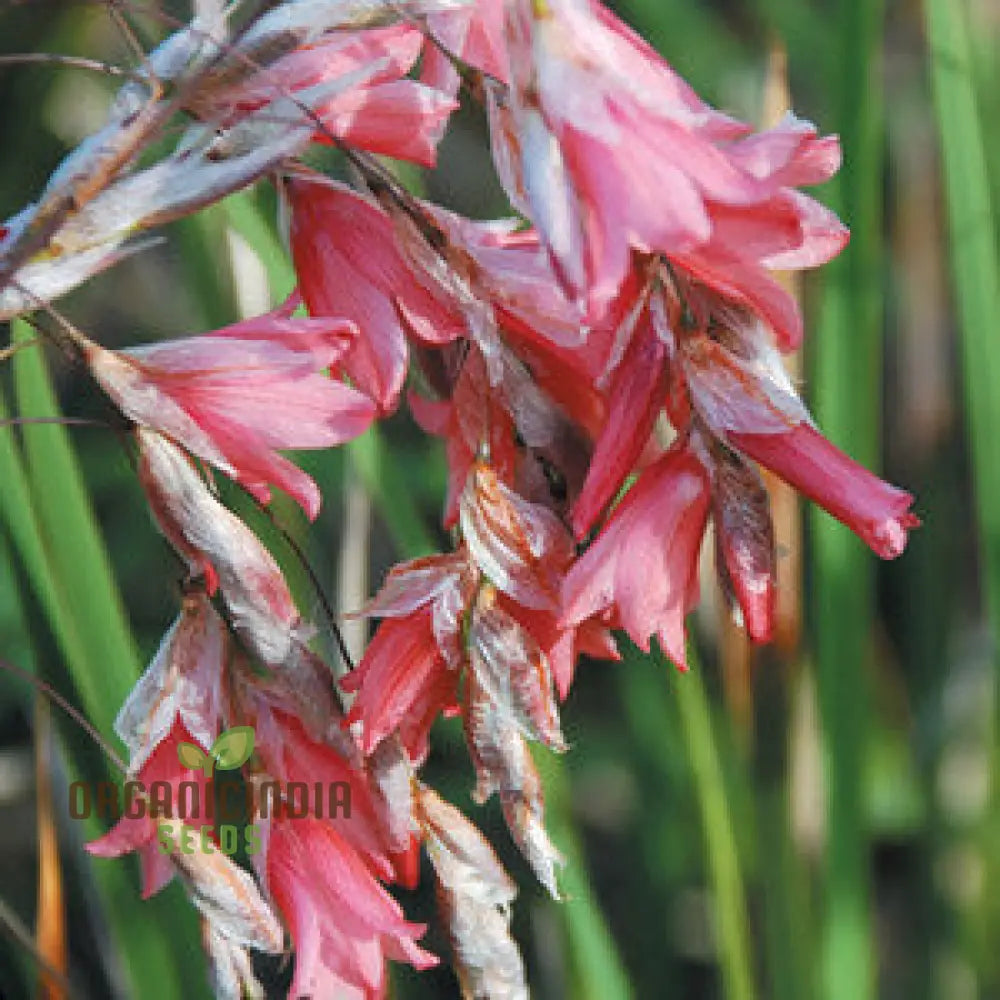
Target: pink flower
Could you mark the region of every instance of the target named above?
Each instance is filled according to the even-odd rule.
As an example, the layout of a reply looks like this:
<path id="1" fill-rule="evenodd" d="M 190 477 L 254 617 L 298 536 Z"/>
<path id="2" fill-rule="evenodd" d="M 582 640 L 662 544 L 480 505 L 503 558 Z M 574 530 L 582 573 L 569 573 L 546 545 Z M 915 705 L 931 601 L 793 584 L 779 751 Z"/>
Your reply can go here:
<path id="1" fill-rule="evenodd" d="M 179 802 L 178 789 L 181 782 L 196 782 L 195 804 L 199 812 L 206 807 L 205 774 L 187 769 L 179 761 L 177 749 L 180 742 L 195 743 L 208 753 L 218 733 L 221 714 L 220 678 L 228 639 L 224 624 L 205 595 L 194 592 L 185 598 L 182 612 L 164 638 L 150 666 L 136 684 L 115 720 L 115 731 L 129 749 L 129 778 L 142 783 L 142 795 L 151 795 L 154 782 L 169 785 L 169 801 L 175 810 Z M 152 895 L 174 875 L 170 859 L 158 850 L 156 839 L 158 823 L 144 802 L 141 809 L 129 817 L 128 810 L 109 832 L 86 846 L 91 853 L 103 857 L 115 857 L 137 849 L 142 857 L 144 896 Z M 190 822 L 196 827 L 212 819 L 194 816 Z"/>
<path id="2" fill-rule="evenodd" d="M 333 785 L 346 789 L 345 798 L 351 805 L 341 814 L 316 816 L 330 826 L 362 858 L 373 873 L 389 881 L 394 875 L 387 839 L 368 779 L 350 739 L 337 725 L 340 720 L 332 719 L 328 740 L 318 740 L 309 733 L 300 720 L 283 709 L 272 707 L 262 711 L 266 698 L 257 703 L 257 712 L 240 717 L 252 723 L 257 737 L 255 748 L 262 764 L 264 776 L 278 780 L 285 789 L 290 782 L 300 782 L 313 789 L 317 783 L 325 789 Z M 272 828 L 275 817 L 266 817 Z"/>
<path id="3" fill-rule="evenodd" d="M 908 530 L 919 527 L 920 519 L 909 510 L 915 500 L 912 495 L 883 481 L 841 451 L 809 424 L 800 424 L 784 434 L 730 433 L 731 440 L 749 457 L 769 468 L 854 531 L 876 554 L 885 559 L 897 558 L 906 548 Z"/>
<path id="4" fill-rule="evenodd" d="M 398 248 L 393 222 L 384 212 L 361 196 L 340 184 L 293 178 L 288 181 L 287 190 L 292 209 L 291 234 L 292 253 L 304 301 L 313 317 L 343 316 L 357 323 L 362 333 L 338 363 L 354 382 L 374 399 L 384 414 L 394 409 L 408 366 L 407 334 L 415 331 L 430 344 L 445 344 L 463 332 L 460 320 L 416 280 Z"/>
<path id="5" fill-rule="evenodd" d="M 909 511 L 913 497 L 870 474 L 825 439 L 815 428 L 760 320 L 686 274 L 661 274 L 636 300 L 634 321 L 617 334 L 627 346 L 612 373 L 608 395 L 608 419 L 597 444 L 584 487 L 573 509 L 573 525 L 578 538 L 586 535 L 624 483 L 627 474 L 649 454 L 652 426 L 664 405 L 679 434 L 694 429 L 712 477 L 715 516 L 724 572 L 741 606 L 753 638 L 763 641 L 770 634 L 774 561 L 769 552 L 771 530 L 766 497 L 754 471 L 740 455 L 765 465 L 850 527 L 883 558 L 899 556 L 906 544 L 906 532 L 920 523 Z"/>
<path id="6" fill-rule="evenodd" d="M 271 483 L 297 500 L 311 519 L 318 514 L 321 498 L 314 481 L 274 449 L 325 448 L 342 443 L 365 431 L 375 412 L 368 398 L 321 372 L 341 359 L 356 334 L 347 321 L 292 318 L 293 300 L 279 310 L 208 334 L 115 352 L 90 343 L 84 350 L 94 377 L 129 420 L 169 436 L 192 453 L 234 478 L 262 502 L 269 502 Z"/>
<path id="7" fill-rule="evenodd" d="M 817 431 L 763 332 L 753 323 L 722 309 L 718 317 L 729 320 L 728 334 L 732 350 L 718 339 L 692 331 L 680 336 L 679 359 L 694 409 L 714 436 L 776 473 L 853 530 L 882 558 L 896 558 L 905 548 L 908 530 L 919 526 L 919 519 L 909 512 L 914 500 L 910 494 L 887 484 L 844 454 Z"/>
<path id="8" fill-rule="evenodd" d="M 407 398 L 410 410 L 421 430 L 445 439 L 449 476 L 443 523 L 446 528 L 452 528 L 458 521 L 460 501 L 479 450 L 485 441 L 488 445 L 492 463 L 504 479 L 514 480 L 519 459 L 514 444 L 515 430 L 512 418 L 506 409 L 490 390 L 484 363 L 478 351 L 471 349 L 454 384 L 450 398 L 446 400 L 429 400 L 410 391 Z"/>
<path id="9" fill-rule="evenodd" d="M 576 626 L 594 616 L 626 630 L 634 642 L 648 652 L 650 636 L 656 634 L 665 653 L 682 668 L 686 665 L 684 618 L 698 601 L 698 555 L 709 510 L 709 478 L 703 464 L 687 445 L 682 442 L 642 473 L 636 485 L 627 493 L 589 550 L 569 569 L 563 588 L 563 624 Z"/>
<path id="10" fill-rule="evenodd" d="M 645 294 L 636 302 L 634 318 L 626 319 L 633 325 L 627 347 L 611 378 L 607 394 L 607 416 L 592 456 L 587 476 L 572 512 L 572 525 L 577 538 L 585 537 L 615 496 L 631 471 L 639 462 L 648 445 L 656 420 L 663 407 L 666 391 L 672 339 L 658 301 L 651 301 Z"/>
<path id="11" fill-rule="evenodd" d="M 432 166 L 443 125 L 457 105 L 452 96 L 405 77 L 416 62 L 424 42 L 424 35 L 412 25 L 401 24 L 355 32 L 335 32 L 310 45 L 299 47 L 249 79 L 221 93 L 213 93 L 205 111 L 229 123 L 247 113 L 281 101 L 282 113 L 287 114 L 287 98 L 294 98 L 311 111 L 316 120 L 315 140 L 328 143 L 331 137 L 356 148 Z"/>
<path id="12" fill-rule="evenodd" d="M 274 821 L 271 825 L 266 861 L 266 880 L 270 893 L 288 923 L 296 953 L 295 974 L 289 992 L 290 1000 L 301 997 L 369 1000 L 385 996 L 385 958 L 406 962 L 421 970 L 435 965 L 438 959 L 415 944 L 426 928 L 406 920 L 400 907 L 373 875 L 341 834 L 323 820 L 307 819 Z"/>
<path id="13" fill-rule="evenodd" d="M 144 898 L 149 898 L 168 884 L 177 870 L 182 874 L 184 885 L 203 918 L 213 967 L 226 955 L 249 969 L 248 948 L 278 955 L 284 948 L 284 931 L 270 905 L 265 900 L 252 876 L 224 854 L 206 828 L 214 827 L 212 786 L 201 769 L 193 771 L 180 764 L 177 748 L 193 739 L 179 719 L 131 777 L 142 784 L 142 798 L 125 787 L 123 816 L 107 834 L 85 845 L 89 853 L 100 858 L 117 858 L 136 850 L 140 857 Z"/>
<path id="14" fill-rule="evenodd" d="M 134 817 L 125 813 L 106 834 L 86 844 L 87 851 L 96 857 L 117 858 L 134 851 L 140 854 L 143 884 L 143 898 L 148 898 L 161 890 L 172 878 L 175 870 L 169 854 L 161 851 L 157 839 L 158 827 L 163 820 L 150 816 L 148 804 L 136 801 Z M 196 742 L 178 717 L 168 733 L 148 756 L 130 779 L 141 783 L 144 793 L 157 795 L 160 801 L 168 799 L 173 813 L 182 800 L 178 788 L 183 781 L 196 787 L 195 795 L 183 797 L 185 802 L 190 798 L 197 803 L 200 811 L 210 796 L 206 795 L 207 780 L 203 773 L 183 767 L 178 758 L 178 744 Z M 212 820 L 193 815 L 193 811 L 187 823 L 196 829 L 205 824 L 212 825 Z"/>
<path id="15" fill-rule="evenodd" d="M 411 761 L 422 762 L 429 752 L 428 735 L 432 724 L 442 712 L 453 713 L 456 709 L 458 673 L 444 658 L 435 635 L 432 611 L 423 606 L 411 614 L 383 621 L 356 668 L 341 681 L 342 689 L 358 694 L 348 715 L 348 721 L 362 723 L 361 748 L 366 755 L 391 734 L 398 733 Z"/>
<path id="16" fill-rule="evenodd" d="M 462 63 L 503 83 L 507 83 L 509 72 L 504 35 L 504 0 L 476 0 L 455 10 L 432 13 L 427 16 L 427 25 L 433 40 L 428 42 L 425 48 L 421 78 L 426 84 L 452 96 L 458 92 L 460 81 L 458 72 L 448 57 L 442 52 L 442 48 Z"/>
<path id="17" fill-rule="evenodd" d="M 631 250 L 668 255 L 696 268 L 707 283 L 726 283 L 750 301 L 768 305 L 767 315 L 782 342 L 796 343 L 801 331 L 791 298 L 775 305 L 779 292 L 764 268 L 813 266 L 840 251 L 847 234 L 836 218 L 791 187 L 828 178 L 840 164 L 836 139 L 818 139 L 814 127 L 791 118 L 771 132 L 744 139 L 750 128 L 711 109 L 652 50 L 595 0 L 518 0 L 508 6 L 507 27 L 512 83 L 509 107 L 496 105 L 491 117 L 495 159 L 514 203 L 529 213 L 546 244 L 557 276 L 572 297 L 589 300 L 591 317 L 598 317 L 617 293 L 631 268 Z"/>

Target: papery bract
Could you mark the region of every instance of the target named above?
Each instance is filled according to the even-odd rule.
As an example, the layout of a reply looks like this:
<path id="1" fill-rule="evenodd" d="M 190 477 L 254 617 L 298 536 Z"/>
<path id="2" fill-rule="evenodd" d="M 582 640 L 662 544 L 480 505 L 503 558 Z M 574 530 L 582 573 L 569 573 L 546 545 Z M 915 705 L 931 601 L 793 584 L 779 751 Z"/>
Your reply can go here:
<path id="1" fill-rule="evenodd" d="M 476 800 L 483 803 L 494 792 L 498 794 L 506 823 L 522 854 L 531 866 L 536 876 L 552 897 L 558 899 L 557 870 L 566 862 L 549 837 L 544 821 L 544 797 L 540 777 L 520 725 L 508 706 L 500 702 L 480 683 L 477 672 L 468 678 L 463 718 L 468 748 L 477 772 Z"/>
<path id="2" fill-rule="evenodd" d="M 715 530 L 717 565 L 724 588 L 737 601 L 748 636 L 755 642 L 770 642 L 773 633 L 776 602 L 777 553 L 768 493 L 757 470 L 737 456 L 723 452 L 715 455 L 712 470 L 712 513 Z"/>
<path id="3" fill-rule="evenodd" d="M 567 748 L 561 732 L 557 707 L 555 703 L 551 670 L 546 654 L 526 629 L 512 616 L 499 607 L 482 602 L 473 612 L 469 626 L 470 665 L 477 684 L 489 701 L 505 714 L 526 738 L 542 742 L 556 750 L 563 751 Z"/>
<path id="4" fill-rule="evenodd" d="M 418 810 L 428 852 L 440 889 L 440 899 L 447 923 L 459 979 L 466 995 L 497 997 L 506 1000 L 528 1000 L 528 992 L 522 960 L 509 928 L 509 907 L 516 895 L 516 887 L 483 836 L 461 813 L 428 788 L 421 786 L 417 793 Z"/>
<path id="5" fill-rule="evenodd" d="M 529 608 L 553 608 L 558 604 L 561 579 L 574 554 L 571 537 L 559 520 L 551 511 L 540 505 L 528 503 L 502 483 L 489 463 L 479 461 L 473 468 L 459 505 L 462 532 L 473 560 L 496 587 Z"/>
<path id="6" fill-rule="evenodd" d="M 186 454 L 160 434 L 140 427 L 135 431 L 140 453 L 139 476 L 158 527 L 188 564 L 192 574 L 204 574 L 210 591 L 220 587 L 233 626 L 247 647 L 267 665 L 281 665 L 294 654 L 303 637 L 303 623 L 275 559 L 245 524 L 219 503 L 211 493 Z"/>
<path id="7" fill-rule="evenodd" d="M 207 754 L 218 734 L 222 714 L 220 680 L 226 653 L 228 635 L 224 625 L 205 594 L 195 592 L 186 596 L 181 614 L 165 635 L 152 662 L 134 687 L 115 720 L 115 731 L 129 749 L 130 768 L 134 771 L 142 767 L 149 756 L 179 721 Z"/>

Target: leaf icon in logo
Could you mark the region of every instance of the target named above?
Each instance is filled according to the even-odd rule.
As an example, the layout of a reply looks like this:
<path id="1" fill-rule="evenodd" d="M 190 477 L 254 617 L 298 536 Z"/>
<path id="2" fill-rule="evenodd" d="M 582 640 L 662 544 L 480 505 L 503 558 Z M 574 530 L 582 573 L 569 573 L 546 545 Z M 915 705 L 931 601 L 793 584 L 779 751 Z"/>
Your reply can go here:
<path id="1" fill-rule="evenodd" d="M 210 752 L 215 761 L 218 768 L 224 770 L 233 770 L 239 768 L 248 761 L 253 752 L 254 746 L 254 732 L 251 726 L 239 726 L 223 731 L 213 745 Z"/>
<path id="2" fill-rule="evenodd" d="M 178 757 L 182 765 L 186 768 L 194 770 L 203 769 L 208 764 L 210 774 L 212 761 L 201 748 L 194 744 L 185 742 L 179 742 L 177 749 Z"/>

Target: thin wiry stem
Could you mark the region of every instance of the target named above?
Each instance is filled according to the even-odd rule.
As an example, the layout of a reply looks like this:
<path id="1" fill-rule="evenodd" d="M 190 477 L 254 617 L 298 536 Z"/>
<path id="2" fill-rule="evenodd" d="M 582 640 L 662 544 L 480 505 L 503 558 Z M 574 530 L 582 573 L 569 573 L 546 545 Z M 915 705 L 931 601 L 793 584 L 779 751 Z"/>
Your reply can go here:
<path id="1" fill-rule="evenodd" d="M 98 427 L 104 429 L 111 429 L 110 425 L 102 421 L 86 418 L 60 417 L 17 417 L 0 419 L 0 428 L 27 425 L 53 425 Z"/>
<path id="2" fill-rule="evenodd" d="M 68 999 L 80 996 L 68 979 L 47 960 L 40 952 L 33 936 L 17 914 L 4 900 L 0 897 L 0 924 L 14 941 L 18 945 L 24 949 L 51 980 L 53 984 L 58 985 Z"/>
<path id="3" fill-rule="evenodd" d="M 29 671 L 0 657 L 0 669 L 19 677 L 29 683 L 58 706 L 65 713 L 88 735 L 122 774 L 127 773 L 127 767 L 114 750 L 88 719 L 52 686 Z"/>
<path id="4" fill-rule="evenodd" d="M 337 619 L 336 611 L 326 592 L 318 575 L 301 546 L 288 530 L 282 526 L 270 509 L 256 501 L 259 509 L 263 512 L 293 553 L 305 572 L 314 590 L 335 640 L 339 653 L 348 672 L 355 670 L 355 664 Z"/>
<path id="5" fill-rule="evenodd" d="M 145 77 L 123 67 L 93 59 L 57 53 L 14 53 L 0 55 L 0 65 L 49 64 L 98 72 L 105 75 L 127 79 L 136 82 L 146 83 Z"/>

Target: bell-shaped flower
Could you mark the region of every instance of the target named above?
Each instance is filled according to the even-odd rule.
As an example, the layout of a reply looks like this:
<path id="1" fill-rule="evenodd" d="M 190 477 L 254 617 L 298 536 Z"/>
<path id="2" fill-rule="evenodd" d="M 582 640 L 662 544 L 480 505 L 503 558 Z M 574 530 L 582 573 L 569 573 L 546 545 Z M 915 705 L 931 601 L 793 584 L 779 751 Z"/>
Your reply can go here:
<path id="1" fill-rule="evenodd" d="M 638 477 L 592 545 L 569 570 L 563 588 L 563 623 L 574 626 L 593 616 L 625 630 L 636 644 L 648 652 L 650 636 L 656 635 L 664 652 L 680 667 L 686 667 L 684 620 L 698 600 L 698 556 L 710 506 L 710 484 L 706 468 L 685 440 L 680 442 Z"/>
<path id="2" fill-rule="evenodd" d="M 361 1000 L 384 997 L 386 988 L 385 959 L 406 962 L 421 970 L 437 964 L 438 958 L 420 948 L 416 943 L 426 928 L 407 921 L 398 903 L 379 882 L 344 836 L 323 819 L 276 819 L 270 827 L 264 877 L 271 896 L 287 922 L 296 952 L 295 971 L 288 998 L 325 997 Z"/>
<path id="3" fill-rule="evenodd" d="M 122 815 L 107 833 L 86 845 L 87 852 L 97 857 L 116 858 L 135 851 L 140 855 L 144 899 L 160 891 L 176 874 L 170 852 L 162 850 L 157 834 L 162 823 L 182 822 L 176 814 L 182 805 L 187 813 L 186 822 L 195 829 L 212 822 L 204 816 L 209 797 L 207 793 L 208 780 L 202 772 L 185 766 L 177 755 L 181 743 L 196 743 L 195 739 L 178 717 L 168 732 L 144 758 L 140 766 L 129 772 L 129 783 L 124 786 Z M 194 792 L 180 793 L 181 782 Z M 161 807 L 166 816 L 154 815 Z M 172 834 L 171 839 L 176 842 L 179 838 Z"/>
<path id="4" fill-rule="evenodd" d="M 411 762 L 422 762 L 427 756 L 429 728 L 441 713 L 453 714 L 457 709 L 458 676 L 465 659 L 465 623 L 481 577 L 464 546 L 453 554 L 419 558 L 392 568 L 381 589 L 359 614 L 384 619 L 355 670 L 341 680 L 341 688 L 356 695 L 347 721 L 360 724 L 360 742 L 363 753 L 368 756 L 395 733 Z"/>
<path id="5" fill-rule="evenodd" d="M 908 530 L 918 526 L 920 520 L 910 512 L 913 496 L 883 481 L 843 453 L 814 427 L 811 418 L 759 324 L 737 312 L 720 309 L 715 314 L 710 333 L 701 329 L 687 330 L 678 339 L 678 360 L 694 410 L 712 434 L 751 459 L 768 468 L 848 526 L 882 558 L 895 558 L 905 549 Z"/>
<path id="6" fill-rule="evenodd" d="M 361 333 L 337 363 L 354 383 L 374 399 L 384 414 L 395 407 L 406 373 L 408 360 L 407 335 L 414 332 L 431 344 L 445 344 L 462 333 L 460 319 L 417 281 L 397 245 L 393 220 L 367 199 L 337 183 L 293 177 L 285 183 L 291 209 L 290 245 L 303 299 L 313 317 L 344 317 L 357 323 Z"/>
<path id="7" fill-rule="evenodd" d="M 751 299 L 778 294 L 765 268 L 812 266 L 840 251 L 847 233 L 832 215 L 792 189 L 794 185 L 823 181 L 840 166 L 837 140 L 819 138 L 811 125 L 791 118 L 770 132 L 746 139 L 750 128 L 711 109 L 645 43 L 596 0 L 516 0 L 507 6 L 506 30 L 511 64 L 511 90 L 506 102 L 495 102 L 491 119 L 495 160 L 515 204 L 525 207 L 548 248 L 556 274 L 572 298 L 589 302 L 589 316 L 597 319 L 617 293 L 630 271 L 632 250 L 679 257 L 710 284 L 726 279 Z M 771 310 L 780 340 L 794 344 L 801 330 L 790 297 L 785 310 Z"/>
<path id="8" fill-rule="evenodd" d="M 205 98 L 197 102 L 199 113 L 223 126 L 273 103 L 299 97 L 305 106 L 299 115 L 311 117 L 318 141 L 335 140 L 366 151 L 433 165 L 437 142 L 444 123 L 457 105 L 453 97 L 405 76 L 418 60 L 425 36 L 411 24 L 400 24 L 360 31 L 331 33 L 310 44 L 296 48 L 249 78 L 229 87 L 209 89 Z M 356 80 L 353 85 L 332 92 L 329 97 L 309 98 L 322 93 L 322 86 L 341 80 Z"/>
<path id="9" fill-rule="evenodd" d="M 367 428 L 375 414 L 371 402 L 361 393 L 322 373 L 341 359 L 356 334 L 349 322 L 291 317 L 292 301 L 277 311 L 205 335 L 114 352 L 88 342 L 82 347 L 92 374 L 122 412 L 135 423 L 167 435 L 195 455 L 234 478 L 263 503 L 269 501 L 271 483 L 289 493 L 313 519 L 320 507 L 320 492 L 311 478 L 274 450 L 331 447 L 357 436 Z"/>
<path id="10" fill-rule="evenodd" d="M 629 474 L 641 463 L 667 392 L 668 363 L 672 353 L 672 339 L 663 309 L 662 299 L 646 290 L 638 296 L 635 303 L 623 318 L 615 336 L 627 345 L 610 375 L 607 391 L 607 414 L 592 456 L 586 478 L 572 510 L 572 527 L 577 538 L 585 537 L 618 493 Z"/>
<path id="11" fill-rule="evenodd" d="M 429 751 L 428 739 L 431 726 L 441 713 L 453 714 L 457 709 L 458 671 L 448 663 L 438 643 L 433 613 L 430 607 L 422 607 L 403 617 L 391 617 L 383 621 L 356 668 L 341 680 L 340 685 L 347 692 L 357 694 L 347 718 L 350 723 L 360 723 L 362 751 L 367 755 L 392 734 L 398 734 L 411 762 L 422 763 Z"/>

